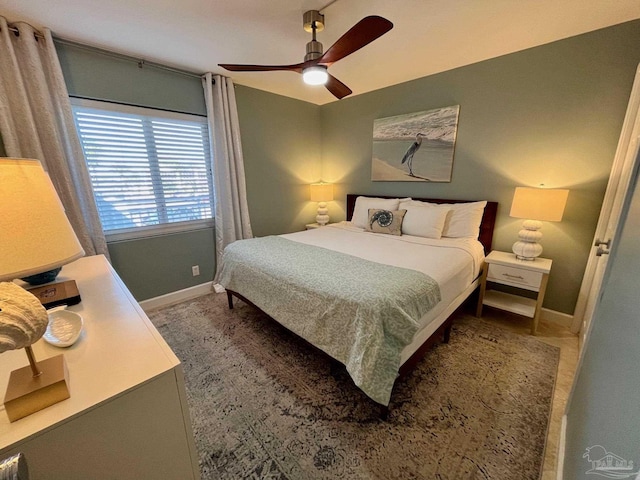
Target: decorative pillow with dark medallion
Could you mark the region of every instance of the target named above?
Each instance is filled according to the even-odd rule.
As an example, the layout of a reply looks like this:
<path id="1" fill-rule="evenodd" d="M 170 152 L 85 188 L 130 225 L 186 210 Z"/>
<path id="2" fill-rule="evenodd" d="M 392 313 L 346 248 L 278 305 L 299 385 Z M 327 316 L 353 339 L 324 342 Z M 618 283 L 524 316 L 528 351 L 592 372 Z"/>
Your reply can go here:
<path id="1" fill-rule="evenodd" d="M 366 228 L 366 230 L 371 232 L 395 235 L 402 235 L 402 222 L 407 210 L 398 210 L 368 209 L 369 216 Z"/>

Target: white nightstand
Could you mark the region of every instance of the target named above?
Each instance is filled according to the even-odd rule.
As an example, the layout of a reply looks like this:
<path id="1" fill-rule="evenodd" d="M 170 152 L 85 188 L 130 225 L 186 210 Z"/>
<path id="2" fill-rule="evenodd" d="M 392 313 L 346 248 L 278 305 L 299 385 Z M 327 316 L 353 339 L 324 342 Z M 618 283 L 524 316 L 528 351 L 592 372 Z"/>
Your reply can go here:
<path id="1" fill-rule="evenodd" d="M 485 259 L 485 265 L 482 276 L 476 316 L 480 317 L 482 313 L 482 306 L 486 305 L 532 318 L 531 334 L 535 336 L 538 324 L 552 262 L 550 259 L 538 258 L 532 261 L 516 259 L 515 254 L 493 250 Z M 533 299 L 513 294 L 487 289 L 487 282 L 505 285 L 529 291 L 537 292 L 537 297 Z"/>
<path id="2" fill-rule="evenodd" d="M 305 225 L 305 229 L 308 230 L 314 229 L 322 227 L 322 225 L 320 225 L 317 223 L 311 223 L 313 224 L 309 224 Z"/>

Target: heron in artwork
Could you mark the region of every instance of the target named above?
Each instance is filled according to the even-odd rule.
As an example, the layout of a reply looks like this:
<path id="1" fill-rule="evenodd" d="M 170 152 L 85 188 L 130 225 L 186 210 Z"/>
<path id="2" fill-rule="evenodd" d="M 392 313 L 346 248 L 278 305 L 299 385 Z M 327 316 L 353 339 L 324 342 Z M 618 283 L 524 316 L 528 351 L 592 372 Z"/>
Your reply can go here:
<path id="1" fill-rule="evenodd" d="M 417 133 L 416 139 L 412 145 L 408 149 L 404 155 L 402 159 L 401 164 L 407 163 L 409 170 L 409 176 L 415 176 L 412 169 L 412 165 L 414 154 L 418 151 L 420 147 L 422 142 L 422 138 L 426 136 L 422 133 Z"/>

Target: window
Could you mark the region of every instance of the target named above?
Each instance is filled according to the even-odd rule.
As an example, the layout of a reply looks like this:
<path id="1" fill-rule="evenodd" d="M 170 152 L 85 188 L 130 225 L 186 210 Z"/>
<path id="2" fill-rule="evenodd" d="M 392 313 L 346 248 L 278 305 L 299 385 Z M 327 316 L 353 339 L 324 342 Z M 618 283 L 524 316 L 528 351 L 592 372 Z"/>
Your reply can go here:
<path id="1" fill-rule="evenodd" d="M 86 100 L 72 99 L 72 107 L 77 129 L 82 145 L 101 221 L 108 240 L 117 240 L 192 229 L 212 224 L 213 210 L 213 188 L 207 119 L 199 116 Z"/>

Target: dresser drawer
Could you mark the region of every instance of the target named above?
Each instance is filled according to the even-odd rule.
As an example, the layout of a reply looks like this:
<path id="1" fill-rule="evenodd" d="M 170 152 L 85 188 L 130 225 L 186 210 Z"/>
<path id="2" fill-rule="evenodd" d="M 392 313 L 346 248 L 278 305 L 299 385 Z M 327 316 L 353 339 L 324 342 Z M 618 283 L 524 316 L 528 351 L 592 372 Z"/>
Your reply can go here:
<path id="1" fill-rule="evenodd" d="M 489 268 L 487 276 L 487 280 L 490 281 L 517 287 L 534 291 L 538 291 L 541 284 L 543 273 L 515 267 L 511 267 L 497 264 L 489 264 Z"/>

